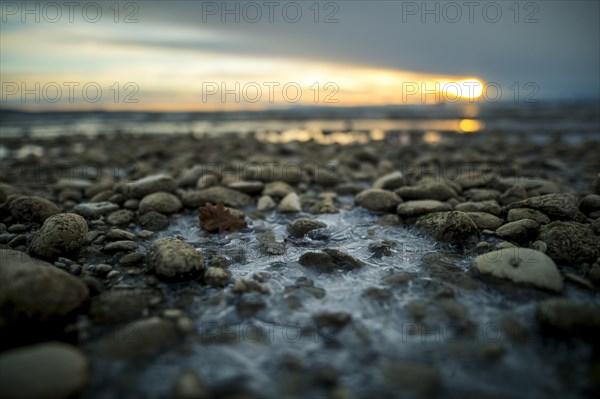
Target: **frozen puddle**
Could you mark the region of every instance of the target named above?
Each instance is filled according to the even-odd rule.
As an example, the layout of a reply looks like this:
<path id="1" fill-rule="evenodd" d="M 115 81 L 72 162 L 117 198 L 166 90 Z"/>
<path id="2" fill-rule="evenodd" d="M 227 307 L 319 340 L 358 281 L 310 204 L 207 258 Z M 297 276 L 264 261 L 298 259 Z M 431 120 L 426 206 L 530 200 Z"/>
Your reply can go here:
<path id="1" fill-rule="evenodd" d="M 260 280 L 271 291 L 268 295 L 255 292 L 240 295 L 232 292 L 233 283 L 222 289 L 203 287 L 187 309 L 198 333 L 180 348 L 166 352 L 136 372 L 135 391 L 148 398 L 168 397 L 173 383 L 181 370 L 192 369 L 210 386 L 241 384 L 266 397 L 325 397 L 328 393 L 301 372 L 292 373 L 282 365 L 297 364 L 305 371 L 325 366 L 334 369 L 341 383 L 356 397 L 392 397 L 401 391 L 382 376 L 384 368 L 395 361 L 421 364 L 438 369 L 440 377 L 439 397 L 461 397 L 472 392 L 512 397 L 538 397 L 552 393 L 564 398 L 577 397 L 580 381 L 576 376 L 586 374 L 586 369 L 576 367 L 591 355 L 591 347 L 583 343 L 570 344 L 563 349 L 549 348 L 537 332 L 534 320 L 535 302 L 550 295 L 529 289 L 500 287 L 484 284 L 474 291 L 455 288 L 427 274 L 421 257 L 427 253 L 452 250 L 419 235 L 409 227 L 377 225 L 378 216 L 360 208 L 335 214 L 307 215 L 328 225 L 319 239 L 288 240 L 286 224 L 300 215 L 282 216 L 274 211 L 263 220 L 253 219 L 245 231 L 208 235 L 200 228 L 196 214 L 184 215 L 172 221 L 170 228 L 156 237 L 177 236 L 206 253 L 206 257 L 223 256 L 229 260 L 232 279 Z M 364 268 L 321 275 L 297 262 L 302 253 L 325 248 L 339 249 L 364 262 Z M 319 326 L 311 318 L 319 312 L 346 312 L 353 318 L 345 327 Z M 259 249 L 258 235 L 271 230 L 277 242 L 284 243 L 286 250 L 284 255 L 267 255 Z M 509 339 L 499 325 L 504 316 L 509 316 L 526 328 L 520 343 Z M 251 316 L 241 318 L 236 307 L 240 301 L 263 301 L 266 306 Z M 415 277 L 404 285 L 388 286 L 381 282 L 386 276 L 401 273 L 415 273 Z M 426 315 L 421 323 L 406 309 L 413 300 L 425 303 Z M 390 252 L 378 257 L 368 247 L 386 240 L 397 243 Z M 599 296 L 570 288 L 565 295 L 600 304 Z M 443 310 L 439 302 L 454 299 L 466 307 L 466 316 L 458 310 Z M 174 302 L 179 288 L 160 283 L 168 301 Z M 375 287 L 391 297 L 377 300 L 364 292 Z M 569 364 L 569 376 L 556 375 L 561 361 Z M 466 270 L 473 256 L 468 256 L 455 263 Z"/>

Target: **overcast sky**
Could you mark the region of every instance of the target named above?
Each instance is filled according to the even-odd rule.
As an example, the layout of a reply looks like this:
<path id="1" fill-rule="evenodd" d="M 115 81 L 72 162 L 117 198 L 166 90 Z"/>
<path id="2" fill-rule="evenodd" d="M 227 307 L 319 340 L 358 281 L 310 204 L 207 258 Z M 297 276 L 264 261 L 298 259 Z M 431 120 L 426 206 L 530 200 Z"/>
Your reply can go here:
<path id="1" fill-rule="evenodd" d="M 210 87 L 213 98 L 202 101 L 208 82 L 234 87 L 234 82 L 278 82 L 282 85 L 297 81 L 306 92 L 299 104 L 314 102 L 310 85 L 318 83 L 321 97 L 334 93 L 339 105 L 402 103 L 399 93 L 405 82 L 441 82 L 475 78 L 487 85 L 499 85 L 503 90 L 502 100 L 531 95 L 539 99 L 597 98 L 600 91 L 600 1 L 546 1 L 499 1 L 416 2 L 398 1 L 270 1 L 163 2 L 159 1 L 118 2 L 82 2 L 71 10 L 64 2 L 2 2 L 1 43 L 2 105 L 33 107 L 54 106 L 43 97 L 37 104 L 31 96 L 23 101 L 15 85 L 54 82 L 97 82 L 103 89 L 103 99 L 91 106 L 152 108 L 195 109 L 211 103 L 213 107 L 230 108 L 249 106 L 248 102 L 223 99 Z M 137 83 L 136 104 L 114 101 L 115 82 L 122 86 L 130 82 Z M 81 94 L 76 91 L 74 103 L 56 102 L 64 107 L 81 105 Z M 265 101 L 266 91 L 259 102 L 262 107 L 282 103 Z M 323 85 L 334 82 L 338 90 L 324 90 Z M 121 95 L 131 94 L 134 90 L 118 87 Z M 98 16 L 98 4 L 103 15 Z"/>

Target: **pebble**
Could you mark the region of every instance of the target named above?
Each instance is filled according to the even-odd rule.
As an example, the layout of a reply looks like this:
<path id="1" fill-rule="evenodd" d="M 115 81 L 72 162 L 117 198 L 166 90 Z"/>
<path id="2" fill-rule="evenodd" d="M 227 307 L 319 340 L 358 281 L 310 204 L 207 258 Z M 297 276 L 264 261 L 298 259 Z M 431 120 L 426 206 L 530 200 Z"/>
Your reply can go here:
<path id="1" fill-rule="evenodd" d="M 469 217 L 475 224 L 480 230 L 488 229 L 495 230 L 504 224 L 502 219 L 494 215 L 488 213 L 482 212 L 466 212 Z"/>
<path id="2" fill-rule="evenodd" d="M 364 266 L 364 263 L 348 254 L 339 250 L 328 248 L 320 252 L 307 252 L 301 255 L 299 259 L 299 263 L 304 266 L 313 268 L 321 272 L 331 273 L 337 270 L 344 270 L 360 268 Z"/>
<path id="3" fill-rule="evenodd" d="M 527 248 L 507 248 L 480 255 L 473 260 L 471 267 L 478 273 L 512 281 L 519 284 L 529 285 L 548 290 L 558 292 L 563 291 L 563 282 L 560 274 L 553 260 L 542 252 Z"/>
<path id="4" fill-rule="evenodd" d="M 580 207 L 581 211 L 588 215 L 594 212 L 600 211 L 600 195 L 595 194 L 591 194 L 582 198 L 580 203 Z"/>
<path id="5" fill-rule="evenodd" d="M 168 192 L 172 192 L 176 189 L 177 185 L 176 181 L 170 176 L 163 174 L 159 174 L 155 175 L 151 175 L 135 181 L 126 184 L 126 192 L 130 198 L 141 198 L 152 193 L 161 191 Z"/>
<path id="6" fill-rule="evenodd" d="M 134 212 L 128 209 L 121 209 L 123 210 L 118 210 L 109 214 L 106 219 L 107 222 L 112 225 L 125 225 L 130 223 L 134 220 L 135 216 Z"/>
<path id="7" fill-rule="evenodd" d="M 54 203 L 44 198 L 36 196 L 21 196 L 11 201 L 9 205 L 9 210 L 11 215 L 15 220 L 22 221 L 42 223 L 47 219 L 55 214 L 59 213 L 59 209 Z"/>
<path id="8" fill-rule="evenodd" d="M 173 399 L 210 399 L 211 396 L 206 386 L 193 371 L 184 371 L 178 375 L 175 381 L 170 398 Z"/>
<path id="9" fill-rule="evenodd" d="M 267 195 L 268 196 L 276 198 L 282 198 L 295 191 L 288 183 L 280 181 L 275 181 L 269 183 L 264 186 L 262 193 L 263 196 Z"/>
<path id="10" fill-rule="evenodd" d="M 130 210 L 137 210 L 139 206 L 139 202 L 141 202 L 137 199 L 128 199 L 123 203 L 123 207 Z"/>
<path id="11" fill-rule="evenodd" d="M 74 346 L 57 342 L 49 342 L 22 347 L 4 352 L 0 355 L 0 385 L 2 392 L 0 396 L 4 399 L 58 399 L 75 397 L 85 389 L 91 380 L 91 367 L 85 355 Z"/>
<path id="12" fill-rule="evenodd" d="M 500 227 L 496 231 L 496 235 L 503 239 L 518 243 L 527 243 L 535 239 L 537 236 L 539 225 L 537 222 L 531 219 L 522 219 L 517 221 L 507 223 Z"/>
<path id="13" fill-rule="evenodd" d="M 394 190 L 404 185 L 405 181 L 403 174 L 399 171 L 395 171 L 380 177 L 373 183 L 373 188 L 388 190 Z"/>
<path id="14" fill-rule="evenodd" d="M 149 292 L 145 292 L 140 290 L 111 290 L 100 294 L 92 300 L 88 314 L 93 323 L 112 325 L 132 321 L 144 315 L 150 303 L 152 296 Z"/>
<path id="15" fill-rule="evenodd" d="M 441 383 L 441 378 L 439 370 L 433 366 L 415 362 L 401 361 L 391 361 L 386 364 L 382 370 L 382 374 L 388 384 L 398 390 L 407 390 L 413 395 L 419 398 L 426 398 L 433 397 L 435 393 L 439 388 Z"/>
<path id="16" fill-rule="evenodd" d="M 226 206 L 234 208 L 242 208 L 248 206 L 252 202 L 252 198 L 247 194 L 226 187 L 216 186 L 200 190 L 183 192 L 181 195 L 181 200 L 186 208 L 197 208 L 204 205 L 208 202 L 214 204 L 221 202 Z"/>
<path id="17" fill-rule="evenodd" d="M 317 324 L 318 328 L 327 326 L 328 327 L 343 328 L 351 322 L 352 318 L 350 314 L 345 312 L 323 312 L 312 315 L 313 321 Z"/>
<path id="18" fill-rule="evenodd" d="M 440 241 L 446 242 L 459 245 L 475 239 L 479 233 L 477 227 L 466 213 L 458 211 L 451 211 L 449 212 L 436 212 L 420 217 L 415 224 L 423 234 L 430 236 Z"/>
<path id="19" fill-rule="evenodd" d="M 400 197 L 393 192 L 381 189 L 373 188 L 372 189 L 368 189 L 361 192 L 355 197 L 355 204 L 375 212 L 393 212 L 402 201 Z"/>
<path id="20" fill-rule="evenodd" d="M 598 334 L 600 334 L 600 307 L 588 304 L 577 302 L 573 300 L 562 298 L 553 298 L 542 301 L 538 305 L 536 311 L 536 319 L 540 324 L 543 331 L 567 337 L 579 337 L 586 338 L 597 341 Z"/>
<path id="21" fill-rule="evenodd" d="M 176 238 L 161 238 L 154 242 L 149 251 L 147 257 L 148 264 L 151 270 L 160 278 L 167 280 L 186 280 L 199 275 L 204 271 L 204 260 L 202 254 L 196 251 L 194 247 Z"/>
<path id="22" fill-rule="evenodd" d="M 78 214 L 86 218 L 91 219 L 95 219 L 101 216 L 109 213 L 119 209 L 119 205 L 107 201 L 102 202 L 98 202 L 81 204 L 76 205 L 73 209 L 73 212 Z"/>
<path id="23" fill-rule="evenodd" d="M 204 175 L 208 172 L 211 172 L 210 168 L 204 165 L 194 165 L 192 167 L 182 171 L 179 178 L 177 180 L 179 187 L 186 187 L 193 186 L 197 182 L 200 177 Z"/>
<path id="24" fill-rule="evenodd" d="M 213 174 L 205 174 L 207 175 L 200 176 L 197 180 L 195 185 L 196 189 L 201 190 L 218 185 L 220 181 L 219 177 Z"/>
<path id="25" fill-rule="evenodd" d="M 31 253 L 37 256 L 45 258 L 52 258 L 64 254 L 69 254 L 79 249 L 83 242 L 88 231 L 88 225 L 84 218 L 79 215 L 71 213 L 62 213 L 49 217 L 44 223 L 39 231 L 33 238 L 30 247 Z"/>
<path id="26" fill-rule="evenodd" d="M 257 210 L 262 212 L 265 211 L 274 209 L 277 205 L 273 199 L 273 198 L 267 195 L 268 196 L 261 196 L 258 201 L 257 204 Z"/>
<path id="27" fill-rule="evenodd" d="M 477 202 L 469 201 L 455 205 L 455 210 L 465 212 L 485 212 L 494 215 L 498 216 L 502 213 L 502 209 L 496 200 L 489 200 L 487 201 L 483 201 Z"/>
<path id="28" fill-rule="evenodd" d="M 228 284 L 231 277 L 231 273 L 224 269 L 216 267 L 208 267 L 205 272 L 203 278 L 205 282 L 209 285 L 213 287 L 220 287 L 220 288 L 224 287 Z"/>
<path id="29" fill-rule="evenodd" d="M 524 208 L 513 208 L 508 211 L 507 218 L 507 222 L 514 222 L 520 220 L 526 219 L 530 219 L 535 221 L 541 225 L 550 223 L 550 218 L 540 211 L 534 209 Z"/>
<path id="30" fill-rule="evenodd" d="M 7 230 L 8 232 L 13 233 L 22 233 L 26 231 L 28 229 L 26 225 L 22 224 L 14 224 L 10 226 L 9 226 Z"/>
<path id="31" fill-rule="evenodd" d="M 109 252 L 130 251 L 136 249 L 138 245 L 135 241 L 125 240 L 119 240 L 121 241 L 116 241 L 106 244 L 103 248 L 104 251 Z"/>
<path id="32" fill-rule="evenodd" d="M 287 224 L 287 229 L 290 235 L 291 236 L 300 238 L 307 234 L 309 231 L 317 229 L 325 228 L 328 226 L 324 223 L 313 219 L 307 218 L 299 218 Z"/>
<path id="33" fill-rule="evenodd" d="M 511 204 L 518 201 L 521 201 L 527 198 L 527 191 L 522 185 L 518 184 L 509 188 L 505 191 L 502 194 L 498 199 L 500 204 L 504 206 Z"/>
<path id="34" fill-rule="evenodd" d="M 399 188 L 394 192 L 404 200 L 430 200 L 445 201 L 451 198 L 456 198 L 457 194 L 455 190 L 447 184 L 442 182 L 432 182 L 428 183 L 424 183 L 416 186 L 407 186 Z"/>
<path id="35" fill-rule="evenodd" d="M 134 233 L 125 230 L 113 228 L 108 231 L 106 235 L 107 238 L 113 240 L 135 240 L 136 236 Z"/>
<path id="36" fill-rule="evenodd" d="M 88 297 L 88 289 L 82 281 L 42 260 L 32 258 L 25 253 L 6 249 L 0 249 L 0 281 L 2 281 L 2 291 L 0 291 L 0 309 L 2 309 L 2 319 L 11 320 L 24 317 L 29 320 L 44 321 L 64 317 L 81 307 Z"/>
<path id="37" fill-rule="evenodd" d="M 541 227 L 540 232 L 539 239 L 547 244 L 547 254 L 557 262 L 561 263 L 576 264 L 584 262 L 594 262 L 599 255 L 600 249 L 600 239 L 589 229 L 577 223 L 556 221 Z"/>
<path id="38" fill-rule="evenodd" d="M 281 201 L 277 209 L 280 213 L 296 213 L 302 211 L 300 200 L 296 193 L 293 192 L 286 195 Z"/>
<path id="39" fill-rule="evenodd" d="M 263 182 L 257 181 L 237 181 L 229 184 L 228 187 L 235 190 L 245 193 L 252 194 L 260 193 L 265 186 Z"/>
<path id="40" fill-rule="evenodd" d="M 554 220 L 558 219 L 561 220 L 567 219 L 579 221 L 583 219 L 583 215 L 579 212 L 579 200 L 575 195 L 566 193 L 560 194 L 548 194 L 530 198 L 510 204 L 507 209 L 520 208 L 529 208 L 539 210 Z"/>
<path id="41" fill-rule="evenodd" d="M 157 212 L 151 211 L 141 215 L 138 219 L 138 223 L 140 227 L 146 230 L 154 231 L 160 231 L 165 229 L 169 226 L 169 222 L 168 218 L 164 215 Z"/>
<path id="42" fill-rule="evenodd" d="M 141 215 L 142 214 L 152 211 L 164 214 L 170 214 L 178 212 L 182 207 L 181 201 L 173 194 L 165 192 L 156 192 L 146 196 L 140 201 L 138 209 Z"/>
<path id="43" fill-rule="evenodd" d="M 145 258 L 145 254 L 141 252 L 133 252 L 122 256 L 119 260 L 119 264 L 130 266 L 128 265 L 133 265 L 140 262 Z"/>
<path id="44" fill-rule="evenodd" d="M 448 211 L 452 208 L 449 204 L 445 203 L 435 200 L 416 200 L 412 201 L 408 201 L 398 205 L 397 210 L 398 215 L 405 218 L 416 217 L 426 214 L 434 212 Z"/>

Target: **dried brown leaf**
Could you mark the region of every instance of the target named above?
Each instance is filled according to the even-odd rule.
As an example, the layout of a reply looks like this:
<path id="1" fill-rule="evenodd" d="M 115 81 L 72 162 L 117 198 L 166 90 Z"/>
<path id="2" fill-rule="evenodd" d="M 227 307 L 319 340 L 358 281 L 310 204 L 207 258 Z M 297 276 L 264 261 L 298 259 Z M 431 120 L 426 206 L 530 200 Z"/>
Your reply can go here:
<path id="1" fill-rule="evenodd" d="M 204 229 L 210 232 L 217 232 L 221 233 L 225 231 L 239 230 L 247 227 L 246 222 L 233 214 L 229 209 L 225 208 L 223 202 L 218 202 L 216 206 L 213 205 L 207 202 L 204 206 L 199 208 L 199 219 Z"/>

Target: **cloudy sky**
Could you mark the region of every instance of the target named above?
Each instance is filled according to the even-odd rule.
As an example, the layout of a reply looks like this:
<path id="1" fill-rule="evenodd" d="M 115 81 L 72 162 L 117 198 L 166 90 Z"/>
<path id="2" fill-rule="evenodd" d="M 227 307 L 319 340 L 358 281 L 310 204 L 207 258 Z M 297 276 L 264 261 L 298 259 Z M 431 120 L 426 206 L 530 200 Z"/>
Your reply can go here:
<path id="1" fill-rule="evenodd" d="M 522 102 L 553 99 L 598 98 L 600 91 L 600 1 L 537 1 L 308 1 L 154 1 L 36 2 L 1 1 L 0 65 L 2 106 L 29 109 L 109 109 L 198 110 L 253 109 L 302 105 L 346 106 L 469 101 L 505 101 Z"/>

